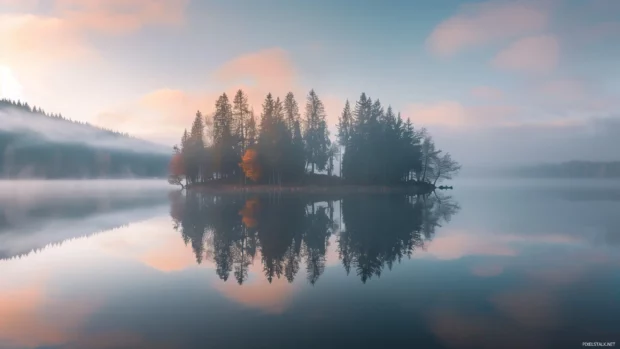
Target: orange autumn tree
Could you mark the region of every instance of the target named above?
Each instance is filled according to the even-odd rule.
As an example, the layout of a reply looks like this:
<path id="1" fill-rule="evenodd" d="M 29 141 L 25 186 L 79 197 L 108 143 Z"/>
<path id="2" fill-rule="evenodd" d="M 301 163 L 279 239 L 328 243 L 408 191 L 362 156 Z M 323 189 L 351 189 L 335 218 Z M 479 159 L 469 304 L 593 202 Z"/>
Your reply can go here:
<path id="1" fill-rule="evenodd" d="M 183 183 L 183 179 L 185 176 L 185 168 L 183 156 L 180 152 L 176 152 L 173 156 L 170 162 L 169 167 L 169 176 L 168 180 L 170 184 L 179 185 L 183 188 L 186 186 Z"/>
<path id="2" fill-rule="evenodd" d="M 246 177 L 250 179 L 255 182 L 259 181 L 261 174 L 261 169 L 258 154 L 256 150 L 252 149 L 248 149 L 243 156 L 239 165 L 242 169 Z"/>
<path id="3" fill-rule="evenodd" d="M 244 225 L 248 228 L 254 228 L 258 225 L 257 218 L 257 212 L 259 207 L 259 203 L 258 199 L 254 198 L 252 199 L 248 199 L 245 204 L 243 208 L 239 213 L 242 217 L 242 221 Z"/>

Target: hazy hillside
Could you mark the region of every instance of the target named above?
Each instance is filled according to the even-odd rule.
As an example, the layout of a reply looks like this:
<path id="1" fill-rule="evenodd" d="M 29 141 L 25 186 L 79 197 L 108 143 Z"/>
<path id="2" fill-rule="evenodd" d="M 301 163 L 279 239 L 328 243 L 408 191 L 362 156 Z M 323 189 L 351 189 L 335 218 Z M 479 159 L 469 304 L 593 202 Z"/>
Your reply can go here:
<path id="1" fill-rule="evenodd" d="M 32 108 L 26 104 L 0 99 L 0 178 L 96 178 L 123 177 L 165 177 L 170 157 L 169 150 L 164 146 L 131 137 L 125 134 L 104 129 L 88 124 L 65 119 L 61 115 L 49 114 L 38 108 Z"/>

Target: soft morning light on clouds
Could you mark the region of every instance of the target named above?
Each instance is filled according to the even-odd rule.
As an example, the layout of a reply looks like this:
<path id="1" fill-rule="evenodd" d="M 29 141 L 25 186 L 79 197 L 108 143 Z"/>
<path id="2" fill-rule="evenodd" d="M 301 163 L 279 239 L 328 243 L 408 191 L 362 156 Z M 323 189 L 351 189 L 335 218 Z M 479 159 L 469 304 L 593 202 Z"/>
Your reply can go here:
<path id="1" fill-rule="evenodd" d="M 535 128 L 528 135 L 533 148 L 560 147 L 548 133 L 550 127 L 568 143 L 577 142 L 603 160 L 614 157 L 610 150 L 591 148 L 596 134 L 565 127 L 573 124 L 619 123 L 620 78 L 614 63 L 620 60 L 620 50 L 609 43 L 620 36 L 620 8 L 614 0 L 592 0 L 586 5 L 577 0 L 513 1 L 449 1 L 439 7 L 430 2 L 398 2 L 398 6 L 361 8 L 352 0 L 335 5 L 323 0 L 312 6 L 284 1 L 270 2 L 261 16 L 248 16 L 257 9 L 252 1 L 223 2 L 164 0 L 69 0 L 27 1 L 1 0 L 0 5 L 0 56 L 2 96 L 20 99 L 74 119 L 86 121 L 172 146 L 198 110 L 210 114 L 218 94 L 244 89 L 257 114 L 268 91 L 281 98 L 291 90 L 302 105 L 309 90 L 313 87 L 325 103 L 332 132 L 346 99 L 355 101 L 363 91 L 412 119 L 418 127 L 425 126 L 464 164 L 486 164 L 506 155 L 514 160 L 561 161 L 575 157 L 570 152 L 552 151 L 554 159 L 540 151 L 534 160 L 522 149 L 501 146 L 523 138 L 522 127 Z M 492 139 L 502 152 L 481 151 L 486 145 L 478 139 Z M 284 20 L 288 14 L 300 20 Z"/>
<path id="2" fill-rule="evenodd" d="M 0 66 L 0 98 L 11 99 L 19 99 L 23 98 L 22 93 L 22 87 L 17 78 L 13 72 L 9 67 L 5 66 Z"/>
<path id="3" fill-rule="evenodd" d="M 428 40 L 431 50 L 435 53 L 441 55 L 452 55 L 461 50 L 496 42 L 506 39 L 513 39 L 520 36 L 545 29 L 548 23 L 548 13 L 540 6 L 542 1 L 534 2 L 515 1 L 511 2 L 503 1 L 489 1 L 464 4 L 458 9 L 456 14 L 448 18 L 435 27 Z"/>

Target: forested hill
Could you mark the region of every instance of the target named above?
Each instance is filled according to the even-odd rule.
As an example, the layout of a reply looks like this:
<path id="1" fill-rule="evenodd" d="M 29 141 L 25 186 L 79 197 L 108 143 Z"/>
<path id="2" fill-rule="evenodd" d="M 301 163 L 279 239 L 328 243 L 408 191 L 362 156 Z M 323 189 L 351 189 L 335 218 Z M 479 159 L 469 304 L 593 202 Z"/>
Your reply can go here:
<path id="1" fill-rule="evenodd" d="M 2 99 L 0 103 L 0 178 L 116 178 L 139 177 L 166 177 L 170 158 L 167 147 L 135 138 L 125 134 L 68 119 L 59 114 L 50 114 L 37 107 L 32 107 L 27 104 Z"/>

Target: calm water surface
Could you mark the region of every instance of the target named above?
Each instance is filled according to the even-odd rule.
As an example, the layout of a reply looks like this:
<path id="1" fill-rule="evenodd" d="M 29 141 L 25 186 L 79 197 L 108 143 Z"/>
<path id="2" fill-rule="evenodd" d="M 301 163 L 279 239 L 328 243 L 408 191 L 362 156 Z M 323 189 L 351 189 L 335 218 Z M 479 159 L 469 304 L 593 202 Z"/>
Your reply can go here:
<path id="1" fill-rule="evenodd" d="M 328 203 L 324 198 L 307 196 L 213 196 L 198 194 L 184 195 L 159 182 L 0 182 L 0 348 L 488 348 L 578 348 L 585 341 L 620 341 L 620 182 L 505 182 L 480 183 L 462 181 L 454 183 L 456 189 L 424 197 L 350 195 Z"/>

